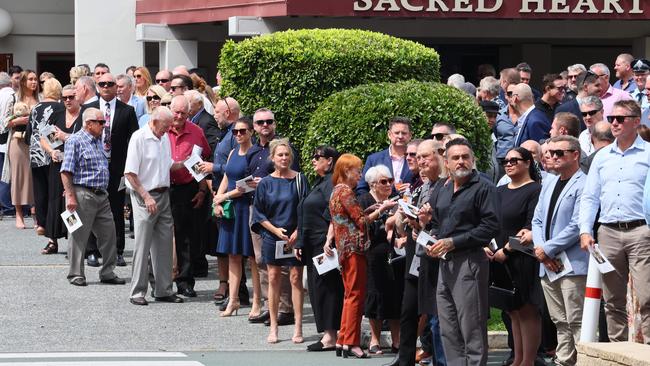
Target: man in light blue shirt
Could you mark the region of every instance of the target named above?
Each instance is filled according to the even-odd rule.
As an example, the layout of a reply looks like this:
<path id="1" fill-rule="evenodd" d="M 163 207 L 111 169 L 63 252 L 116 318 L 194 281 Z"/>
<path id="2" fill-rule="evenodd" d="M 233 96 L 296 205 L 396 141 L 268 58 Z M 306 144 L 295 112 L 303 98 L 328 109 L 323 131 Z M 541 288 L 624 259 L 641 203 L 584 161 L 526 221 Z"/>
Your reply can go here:
<path id="1" fill-rule="evenodd" d="M 616 270 L 603 275 L 603 297 L 605 301 L 609 339 L 613 341 L 628 341 L 628 318 L 626 306 L 628 275 L 631 275 L 637 297 L 640 304 L 644 342 L 650 344 L 650 287 L 646 284 L 650 276 L 650 229 L 646 223 L 643 208 L 644 187 L 650 164 L 650 145 L 638 136 L 636 131 L 640 123 L 641 109 L 635 101 L 628 100 L 615 102 L 612 113 L 607 117 L 611 125 L 611 131 L 616 139 L 614 143 L 603 148 L 597 153 L 592 163 L 580 203 L 580 230 L 581 248 L 586 249 L 595 243 L 593 228 L 598 208 L 601 209 L 599 221 L 601 225 L 597 232 L 597 237 L 601 249 Z"/>

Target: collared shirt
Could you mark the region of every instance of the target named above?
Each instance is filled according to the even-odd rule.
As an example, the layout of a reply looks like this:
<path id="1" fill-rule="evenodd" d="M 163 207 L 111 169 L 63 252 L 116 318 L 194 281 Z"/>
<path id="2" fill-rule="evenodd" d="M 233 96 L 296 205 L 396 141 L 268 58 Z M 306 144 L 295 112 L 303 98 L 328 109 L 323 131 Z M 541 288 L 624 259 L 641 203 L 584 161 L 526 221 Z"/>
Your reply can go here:
<path id="1" fill-rule="evenodd" d="M 650 105 L 648 98 L 644 91 L 645 90 L 639 90 L 638 88 L 633 90 L 630 94 L 633 100 L 637 101 L 640 105 L 642 109 L 642 110 L 646 110 Z"/>
<path id="2" fill-rule="evenodd" d="M 146 114 L 146 101 L 144 98 L 136 96 L 137 95 L 132 95 L 127 104 L 133 107 L 135 111 L 138 120 L 144 115 Z"/>
<path id="3" fill-rule="evenodd" d="M 620 89 L 612 88 L 614 87 L 610 86 L 609 87 L 605 94 L 600 97 L 603 104 L 603 113 L 604 119 L 612 113 L 614 107 L 614 103 L 621 100 L 631 100 L 632 98 L 630 94 Z"/>
<path id="4" fill-rule="evenodd" d="M 124 173 L 132 173 L 137 175 L 140 182 L 146 191 L 170 186 L 170 169 L 173 163 L 171 155 L 171 150 L 169 137 L 166 133 L 160 138 L 156 137 L 148 124 L 140 129 L 133 133 L 129 143 Z M 128 188 L 132 190 L 135 189 L 126 178 L 125 183 Z"/>
<path id="5" fill-rule="evenodd" d="M 67 172 L 72 174 L 73 180 L 73 184 L 95 189 L 107 189 L 109 180 L 108 161 L 104 154 L 103 145 L 100 138 L 96 138 L 83 128 L 80 131 L 70 136 L 65 142 L 64 157 L 61 167 L 60 172 Z"/>
<path id="6" fill-rule="evenodd" d="M 248 151 L 246 155 L 246 159 L 248 164 L 248 173 L 254 177 L 264 177 L 273 172 L 274 168 L 273 164 L 269 158 L 269 143 L 262 146 L 258 139 L 258 142 L 254 143 Z M 300 171 L 299 164 L 300 157 L 296 149 L 291 145 L 294 154 L 294 158 L 292 164 L 291 169 L 295 171 Z M 274 139 L 281 138 L 276 135 Z"/>
<path id="7" fill-rule="evenodd" d="M 601 149 L 596 155 L 592 162 L 581 199 L 580 208 L 580 233 L 587 233 L 592 234 L 594 220 L 599 207 L 601 208 L 599 223 L 627 222 L 645 218 L 643 212 L 643 194 L 646 177 L 650 163 L 650 145 L 637 135 L 633 145 L 623 152 L 619 148 L 616 140 L 611 144 Z"/>
<path id="8" fill-rule="evenodd" d="M 555 113 L 555 109 L 558 105 L 556 102 L 556 104 L 552 106 L 540 98 L 540 99 L 535 102 L 535 107 L 541 110 L 542 111 L 547 115 L 548 119 L 552 121 Z"/>
<path id="9" fill-rule="evenodd" d="M 579 141 L 581 149 L 585 155 L 589 156 L 590 155 L 595 151 L 595 148 L 591 140 L 591 134 L 589 130 L 590 129 L 586 129 L 580 133 L 579 137 Z"/>
<path id="10" fill-rule="evenodd" d="M 389 157 L 390 155 L 391 160 L 393 175 L 394 178 L 396 182 L 401 179 L 401 174 L 406 161 L 405 156 L 400 157 L 392 153 L 392 145 L 390 145 L 388 149 Z"/>
<path id="11" fill-rule="evenodd" d="M 432 218 L 433 234 L 438 238 L 452 238 L 455 251 L 467 249 L 477 249 L 487 245 L 497 234 L 500 227 L 496 189 L 493 184 L 485 179 L 481 179 L 477 172 L 473 171 L 468 181 L 454 193 L 454 184 L 451 180 L 441 187 L 437 194 L 433 195 L 430 200 L 433 210 Z"/>
<path id="12" fill-rule="evenodd" d="M 518 130 L 516 136 L 514 140 L 515 141 L 514 145 L 518 146 L 524 141 L 519 141 L 521 132 L 522 132 L 526 123 L 526 120 L 531 111 L 536 108 L 534 104 L 533 104 L 520 116 L 517 123 L 518 123 Z"/>
<path id="13" fill-rule="evenodd" d="M 177 133 L 172 127 L 167 134 L 170 142 L 172 157 L 173 161 L 183 161 L 191 155 L 194 144 L 202 148 L 202 153 L 201 155 L 204 160 L 210 156 L 211 150 L 202 130 L 200 127 L 188 121 L 186 121 L 182 130 Z M 194 179 L 190 172 L 186 169 L 179 169 L 170 173 L 171 179 L 171 184 L 178 185 L 190 183 Z"/>
<path id="14" fill-rule="evenodd" d="M 93 95 L 92 97 L 85 101 L 84 102 L 82 105 L 85 105 L 93 102 L 98 100 L 98 99 L 97 95 Z"/>
<path id="15" fill-rule="evenodd" d="M 518 132 L 517 128 L 510 120 L 507 114 L 498 114 L 493 130 L 493 134 L 496 140 L 496 141 L 493 140 L 496 152 L 496 158 L 505 158 L 508 151 L 514 147 L 515 137 Z"/>
<path id="16" fill-rule="evenodd" d="M 623 90 L 631 94 L 631 93 L 637 89 L 637 85 L 635 82 L 633 77 L 627 81 L 627 86 L 624 90 L 622 86 L 623 84 L 622 80 L 617 80 L 612 87 L 620 90 Z"/>
<path id="17" fill-rule="evenodd" d="M 202 107 L 201 109 L 197 111 L 195 115 L 191 118 L 191 122 L 195 124 L 198 124 L 198 121 L 202 112 L 205 111 L 205 108 Z"/>
<path id="18" fill-rule="evenodd" d="M 6 126 L 8 122 L 8 118 L 13 114 L 13 107 L 15 100 L 15 92 L 10 86 L 0 89 L 0 133 L 6 132 Z M 3 143 L 5 144 L 0 144 L 0 153 L 6 152 L 8 143 Z"/>
<path id="19" fill-rule="evenodd" d="M 218 187 L 225 173 L 225 166 L 230 152 L 238 145 L 232 133 L 232 129 L 235 123 L 232 123 L 226 127 L 226 133 L 216 147 L 214 152 L 213 161 L 213 187 Z"/>

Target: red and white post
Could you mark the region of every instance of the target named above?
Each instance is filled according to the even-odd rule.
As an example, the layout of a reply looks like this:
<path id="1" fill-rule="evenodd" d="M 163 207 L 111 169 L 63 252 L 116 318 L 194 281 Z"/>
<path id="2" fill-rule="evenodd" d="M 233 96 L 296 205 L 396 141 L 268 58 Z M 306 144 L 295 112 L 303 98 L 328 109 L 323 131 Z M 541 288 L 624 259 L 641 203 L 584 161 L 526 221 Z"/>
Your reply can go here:
<path id="1" fill-rule="evenodd" d="M 602 275 L 592 254 L 590 256 L 586 284 L 585 297 L 582 320 L 580 342 L 598 342 L 597 334 L 599 319 L 600 304 L 602 293 Z"/>

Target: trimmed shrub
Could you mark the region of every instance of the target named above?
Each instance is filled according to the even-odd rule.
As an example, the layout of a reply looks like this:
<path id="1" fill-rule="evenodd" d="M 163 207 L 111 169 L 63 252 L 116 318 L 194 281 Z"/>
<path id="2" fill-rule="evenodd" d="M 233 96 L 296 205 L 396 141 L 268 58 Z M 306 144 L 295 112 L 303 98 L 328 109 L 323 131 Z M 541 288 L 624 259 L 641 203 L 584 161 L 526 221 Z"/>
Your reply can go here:
<path id="1" fill-rule="evenodd" d="M 414 79 L 425 81 L 439 81 L 439 55 L 432 49 L 417 43 L 370 31 L 335 29 L 310 29 L 306 30 L 286 31 L 252 38 L 239 42 L 227 41 L 221 51 L 219 67 L 223 77 L 222 96 L 231 96 L 237 99 L 244 113 L 251 114 L 258 108 L 265 107 L 273 110 L 278 121 L 279 133 L 291 139 L 297 146 L 301 144 L 307 121 L 320 102 L 333 93 L 365 83 Z"/>
<path id="2" fill-rule="evenodd" d="M 390 119 L 395 116 L 409 117 L 413 122 L 413 138 L 429 138 L 434 122 L 447 122 L 456 127 L 458 133 L 466 137 L 473 146 L 479 170 L 487 168 L 489 163 L 491 142 L 490 132 L 485 115 L 479 106 L 464 92 L 452 87 L 438 83 L 430 83 L 411 80 L 395 83 L 380 83 L 363 85 L 333 94 L 324 101 L 312 115 L 302 147 L 302 166 L 308 166 L 311 153 L 317 145 L 326 144 L 334 146 L 341 152 L 352 153 L 364 159 L 370 154 L 386 148 L 389 144 L 387 132 Z"/>

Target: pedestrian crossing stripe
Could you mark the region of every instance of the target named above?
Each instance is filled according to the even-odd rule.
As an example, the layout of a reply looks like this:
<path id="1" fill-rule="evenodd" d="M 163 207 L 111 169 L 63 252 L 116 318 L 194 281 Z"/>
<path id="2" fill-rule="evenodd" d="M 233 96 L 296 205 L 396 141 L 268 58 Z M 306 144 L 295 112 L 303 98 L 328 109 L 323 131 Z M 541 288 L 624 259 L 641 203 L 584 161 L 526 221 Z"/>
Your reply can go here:
<path id="1" fill-rule="evenodd" d="M 205 366 L 198 361 L 184 360 L 188 356 L 183 353 L 177 352 L 80 352 L 76 353 L 70 352 L 54 352 L 50 353 L 0 353 L 0 366 L 83 366 L 87 365 L 98 366 Z"/>
<path id="2" fill-rule="evenodd" d="M 25 359 L 62 358 L 184 358 L 188 356 L 180 352 L 51 352 L 47 353 L 0 353 L 0 359 Z"/>

